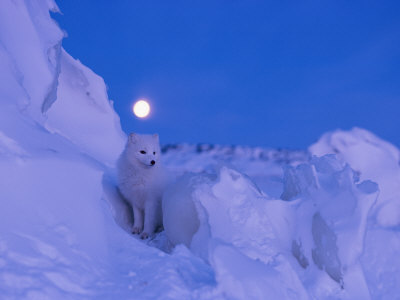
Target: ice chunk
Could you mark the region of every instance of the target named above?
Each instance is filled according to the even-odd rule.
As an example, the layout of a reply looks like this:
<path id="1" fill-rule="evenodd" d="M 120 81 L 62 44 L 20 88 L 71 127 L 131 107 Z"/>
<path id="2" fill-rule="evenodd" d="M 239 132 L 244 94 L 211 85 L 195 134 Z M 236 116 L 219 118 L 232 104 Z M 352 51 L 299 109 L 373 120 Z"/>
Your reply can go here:
<path id="1" fill-rule="evenodd" d="M 368 226 L 364 242 L 363 254 L 360 258 L 366 281 L 373 299 L 389 299 L 397 297 L 398 293 L 400 266 L 397 259 L 393 259 L 395 252 L 399 250 L 400 240 L 398 229 L 400 222 L 400 191 L 399 187 L 400 179 L 400 168 L 399 164 L 400 152 L 395 146 L 383 140 L 364 129 L 356 128 L 349 131 L 337 131 L 324 134 L 318 142 L 310 147 L 311 152 L 318 155 L 336 152 L 339 159 L 351 165 L 358 173 L 360 178 L 365 181 L 357 185 L 359 190 L 365 193 L 372 193 L 377 188 L 375 183 L 368 180 L 369 179 L 379 184 L 379 193 L 377 201 L 372 210 L 368 219 L 364 221 Z"/>
<path id="2" fill-rule="evenodd" d="M 309 280 L 316 282 L 322 278 L 310 263 L 313 262 L 319 269 L 323 270 L 338 284 L 336 288 L 332 285 L 320 286 L 316 289 L 310 287 L 310 293 L 318 298 L 327 293 L 341 297 L 355 295 L 369 295 L 366 281 L 359 262 L 364 249 L 364 241 L 367 225 L 367 221 L 370 210 L 375 201 L 378 194 L 378 189 L 376 184 L 370 181 L 359 182 L 357 174 L 346 164 L 336 159 L 334 155 L 327 155 L 322 157 L 313 157 L 309 163 L 293 167 L 286 168 L 285 175 L 285 189 L 283 195 L 296 195 L 296 200 L 288 199 L 295 204 L 294 238 L 292 243 L 291 252 L 304 269 L 310 269 L 303 275 L 311 278 Z M 357 286 L 353 283 L 357 276 Z"/>
<path id="3" fill-rule="evenodd" d="M 169 223 L 164 224 L 168 238 L 175 243 L 191 241 L 189 244 L 192 251 L 210 263 L 216 272 L 218 287 L 224 294 L 231 295 L 237 293 L 237 298 L 241 299 L 261 297 L 270 294 L 291 299 L 306 298 L 306 293 L 297 275 L 291 266 L 286 256 L 281 254 L 281 240 L 289 240 L 290 232 L 287 228 L 283 206 L 277 205 L 275 201 L 267 198 L 248 177 L 235 170 L 223 166 L 216 174 L 189 174 L 172 186 L 170 190 L 164 197 L 163 202 L 169 207 L 164 212 L 164 218 Z M 187 227 L 198 228 L 196 232 L 188 234 Z M 287 235 L 277 237 L 277 232 Z M 189 207 L 188 212 L 184 211 Z"/>
<path id="4" fill-rule="evenodd" d="M 312 250 L 312 256 L 313 260 L 318 267 L 325 270 L 330 277 L 343 286 L 343 282 L 342 271 L 341 263 L 338 257 L 337 239 L 336 235 L 333 231 L 326 223 L 319 213 L 315 213 L 312 222 L 312 233 L 315 246 Z"/>
<path id="5" fill-rule="evenodd" d="M 281 196 L 281 200 L 292 200 L 300 196 L 305 194 L 309 190 L 318 188 L 318 184 L 314 166 L 309 164 L 301 164 L 296 168 L 289 166 L 285 166 L 284 179 L 284 183 L 283 192 Z"/>
<path id="6" fill-rule="evenodd" d="M 395 227 L 400 225 L 400 191 L 399 187 L 400 179 L 400 151 L 393 145 L 383 140 L 366 130 L 358 128 L 354 128 L 350 131 L 343 131 L 339 130 L 324 134 L 319 141 L 310 147 L 309 150 L 312 154 L 320 156 L 329 153 L 335 153 L 340 160 L 349 164 L 355 171 L 359 173 L 361 180 L 371 180 L 377 183 L 380 188 L 380 193 L 377 203 L 374 208 L 374 214 L 379 225 L 386 227 Z"/>

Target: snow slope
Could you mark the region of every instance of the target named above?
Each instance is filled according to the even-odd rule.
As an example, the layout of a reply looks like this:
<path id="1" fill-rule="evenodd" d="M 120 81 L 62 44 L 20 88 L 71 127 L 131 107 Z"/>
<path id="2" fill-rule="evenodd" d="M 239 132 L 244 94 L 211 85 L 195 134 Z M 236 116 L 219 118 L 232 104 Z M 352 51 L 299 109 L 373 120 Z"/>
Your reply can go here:
<path id="1" fill-rule="evenodd" d="M 48 13 L 59 10 L 53 0 L 31 1 L 5 1 L 0 3 L 0 280 L 0 296 L 5 299 L 376 299 L 395 299 L 399 296 L 400 266 L 396 255 L 400 249 L 399 222 L 399 150 L 364 130 L 358 129 L 328 133 L 307 151 L 291 151 L 242 147 L 228 147 L 209 145 L 166 145 L 163 150 L 163 161 L 177 180 L 169 188 L 164 198 L 165 230 L 149 241 L 141 241 L 129 233 L 132 217 L 128 206 L 120 196 L 115 186 L 114 164 L 126 141 L 102 79 L 67 53 L 62 47 L 63 34 Z"/>
<path id="2" fill-rule="evenodd" d="M 125 232 L 115 223 L 109 203 L 104 200 L 103 181 L 104 172 L 113 165 L 125 142 L 125 134 L 120 130 L 119 120 L 108 98 L 103 80 L 66 53 L 61 46 L 63 34 L 49 15 L 49 10 L 57 11 L 54 1 L 2 1 L 0 15 L 0 176 L 0 296 L 6 299 L 58 299 L 117 298 L 122 299 L 153 298 L 162 294 L 167 299 L 186 298 L 196 290 L 214 284 L 210 267 L 184 249 L 176 249 L 176 255 L 168 255 L 153 247 L 149 247 Z M 185 272 L 178 272 L 179 268 L 184 268 Z"/>

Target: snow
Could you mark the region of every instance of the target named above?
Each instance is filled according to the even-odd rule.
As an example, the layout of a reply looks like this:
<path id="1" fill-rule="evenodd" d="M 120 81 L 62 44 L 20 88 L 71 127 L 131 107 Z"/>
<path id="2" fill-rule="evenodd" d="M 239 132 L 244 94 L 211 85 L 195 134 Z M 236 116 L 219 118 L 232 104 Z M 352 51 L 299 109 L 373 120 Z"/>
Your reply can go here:
<path id="1" fill-rule="evenodd" d="M 115 159 L 122 150 L 125 144 L 125 136 L 121 131 L 118 117 L 113 110 L 112 104 L 108 99 L 105 83 L 102 78 L 95 74 L 89 69 L 73 58 L 62 49 L 59 60 L 61 69 L 58 79 L 57 100 L 47 112 L 46 129 L 53 133 L 58 133 L 72 142 L 91 157 L 110 166 L 115 165 Z M 73 116 L 73 122 L 70 121 Z M 90 114 L 86 113 L 90 110 Z"/>
<path id="2" fill-rule="evenodd" d="M 163 149 L 163 163 L 177 179 L 168 187 L 163 200 L 165 230 L 150 240 L 142 241 L 129 232 L 132 222 L 132 211 L 119 193 L 115 183 L 115 162 L 124 147 L 126 137 L 120 128 L 119 119 L 108 96 L 103 79 L 68 54 L 62 47 L 63 33 L 49 15 L 49 11 L 58 11 L 56 4 L 50 0 L 21 2 L 9 0 L 1 3 L 0 20 L 0 295 L 5 299 L 329 299 L 397 299 L 400 285 L 400 262 L 397 258 L 400 248 L 399 219 L 400 152 L 396 147 L 363 129 L 327 133 L 307 151 L 294 151 L 214 145 L 166 145 Z"/>
<path id="3" fill-rule="evenodd" d="M 395 257 L 395 253 L 399 250 L 400 200 L 400 152 L 395 146 L 381 139 L 370 132 L 359 128 L 354 128 L 348 132 L 339 130 L 326 134 L 315 144 L 310 147 L 310 152 L 316 155 L 322 155 L 328 153 L 335 153 L 339 160 L 347 163 L 356 171 L 360 179 L 371 179 L 379 185 L 379 194 L 366 220 L 367 231 L 364 238 L 364 246 L 361 258 L 362 266 L 371 295 L 373 299 L 389 299 L 398 297 L 398 288 L 400 284 L 400 263 Z M 371 184 L 362 186 L 363 190 L 370 190 Z"/>
<path id="4" fill-rule="evenodd" d="M 269 281 L 283 293 L 278 295 L 273 291 L 266 290 L 264 274 L 252 279 L 251 290 L 258 295 L 270 294 L 280 298 L 291 299 L 307 298 L 308 295 L 318 299 L 327 295 L 350 299 L 355 297 L 368 298 L 369 292 L 359 262 L 362 252 L 368 214 L 378 195 L 377 185 L 369 181 L 359 182 L 351 168 L 328 155 L 320 158 L 314 157 L 311 161 L 286 169 L 283 195 L 291 195 L 291 199 L 281 200 L 271 198 L 257 188 L 250 178 L 233 169 L 223 167 L 215 174 L 195 174 L 176 183 L 165 195 L 163 200 L 164 214 L 169 217 L 164 223 L 166 235 L 173 244 L 185 243 L 195 253 L 210 263 L 216 272 L 217 282 L 224 287 L 225 281 L 234 282 L 233 286 L 245 291 L 250 289 L 246 280 L 249 275 L 246 269 L 259 269 L 271 274 Z M 321 286 L 318 281 L 326 275 L 333 279 Z M 179 218 L 183 211 L 191 211 L 185 218 Z M 279 285 L 272 280 L 276 277 L 280 278 Z M 195 209 L 186 210 L 193 202 Z M 229 272 L 225 268 L 235 262 Z M 199 228 L 194 233 L 187 228 Z M 294 261 L 295 257 L 298 261 L 298 266 Z"/>
<path id="5" fill-rule="evenodd" d="M 0 28 L 0 133 L 0 212 L 0 292 L 2 298 L 49 299 L 126 298 L 153 298 L 164 293 L 165 298 L 186 298 L 194 291 L 213 284 L 213 274 L 209 266 L 186 252 L 174 250 L 177 255 L 166 255 L 156 248 L 147 246 L 122 230 L 113 219 L 110 203 L 106 201 L 106 177 L 122 149 L 125 142 L 125 136 L 120 127 L 119 120 L 108 98 L 103 80 L 71 57 L 60 47 L 63 35 L 48 13 L 57 7 L 52 1 L 21 2 L 6 1 L 1 3 Z M 141 276 L 127 276 L 133 271 Z"/>
<path id="6" fill-rule="evenodd" d="M 359 173 L 361 179 L 368 179 L 372 180 L 378 184 L 381 190 L 377 205 L 376 203 L 374 213 L 379 225 L 386 227 L 396 227 L 400 225 L 400 192 L 399 186 L 400 182 L 400 152 L 395 146 L 379 138 L 373 134 L 365 130 L 359 128 L 355 128 L 348 132 L 338 131 L 325 134 L 319 142 L 310 147 L 310 152 L 316 155 L 321 155 L 329 153 L 336 153 L 341 160 L 348 163 Z"/>

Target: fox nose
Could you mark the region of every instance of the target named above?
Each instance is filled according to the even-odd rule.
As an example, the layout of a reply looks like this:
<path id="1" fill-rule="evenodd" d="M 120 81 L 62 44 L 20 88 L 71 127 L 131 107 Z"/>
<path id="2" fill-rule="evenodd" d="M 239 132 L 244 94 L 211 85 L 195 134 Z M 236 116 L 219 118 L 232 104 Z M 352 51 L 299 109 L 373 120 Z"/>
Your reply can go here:
<path id="1" fill-rule="evenodd" d="M 152 166 L 153 164 L 154 166 L 155 162 L 153 159 L 150 163 L 151 163 Z"/>

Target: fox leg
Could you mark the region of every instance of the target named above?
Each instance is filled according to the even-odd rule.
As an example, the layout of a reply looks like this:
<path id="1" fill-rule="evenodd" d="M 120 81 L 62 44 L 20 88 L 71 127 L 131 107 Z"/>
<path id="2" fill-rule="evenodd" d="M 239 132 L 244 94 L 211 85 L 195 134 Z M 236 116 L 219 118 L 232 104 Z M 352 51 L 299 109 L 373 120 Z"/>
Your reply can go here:
<path id="1" fill-rule="evenodd" d="M 143 228 L 143 211 L 139 209 L 134 205 L 133 206 L 134 222 L 132 230 L 133 235 L 134 234 L 138 234 L 142 232 Z"/>
<path id="2" fill-rule="evenodd" d="M 158 207 L 159 203 L 156 201 L 148 201 L 145 206 L 144 219 L 144 228 L 143 232 L 141 236 L 142 240 L 147 238 L 153 234 L 158 224 L 159 211 L 158 210 L 162 207 Z"/>

